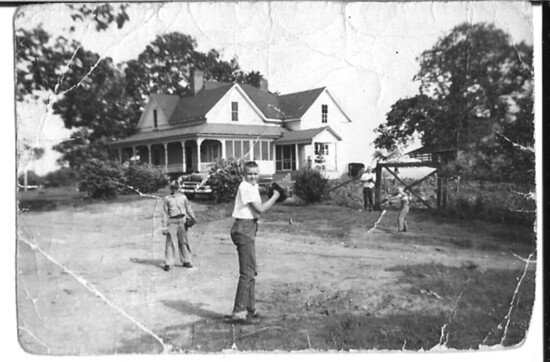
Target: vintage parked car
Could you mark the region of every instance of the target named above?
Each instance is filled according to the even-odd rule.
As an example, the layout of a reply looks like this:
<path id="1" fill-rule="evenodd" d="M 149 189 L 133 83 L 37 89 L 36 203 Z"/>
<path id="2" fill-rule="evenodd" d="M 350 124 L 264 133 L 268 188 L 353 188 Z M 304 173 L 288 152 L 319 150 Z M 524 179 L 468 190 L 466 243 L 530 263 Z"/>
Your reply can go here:
<path id="1" fill-rule="evenodd" d="M 197 195 L 205 195 L 212 196 L 212 190 L 208 182 L 208 173 L 191 173 L 193 174 L 183 175 L 179 177 L 179 181 L 181 186 L 181 191 L 186 195 L 188 199 L 193 199 Z"/>

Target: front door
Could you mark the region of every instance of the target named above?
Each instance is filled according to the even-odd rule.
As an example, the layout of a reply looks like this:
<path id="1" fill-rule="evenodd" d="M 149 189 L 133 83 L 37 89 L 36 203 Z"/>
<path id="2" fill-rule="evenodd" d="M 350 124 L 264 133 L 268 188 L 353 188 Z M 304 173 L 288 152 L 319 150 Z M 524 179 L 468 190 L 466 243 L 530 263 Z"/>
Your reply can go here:
<path id="1" fill-rule="evenodd" d="M 291 171 L 296 170 L 296 145 L 276 145 L 276 171 Z"/>

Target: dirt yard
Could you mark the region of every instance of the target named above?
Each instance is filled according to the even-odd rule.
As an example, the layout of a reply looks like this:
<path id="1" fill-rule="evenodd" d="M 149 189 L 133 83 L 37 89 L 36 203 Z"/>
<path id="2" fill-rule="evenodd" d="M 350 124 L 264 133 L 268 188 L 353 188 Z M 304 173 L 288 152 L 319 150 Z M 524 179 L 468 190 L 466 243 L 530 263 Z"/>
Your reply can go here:
<path id="1" fill-rule="evenodd" d="M 160 232 L 160 205 L 156 199 L 131 196 L 112 201 L 61 206 L 49 211 L 25 211 L 18 216 L 17 285 L 19 336 L 22 347 L 30 353 L 59 355 L 181 352 L 216 352 L 233 349 L 241 351 L 338 350 L 428 350 L 438 346 L 462 349 L 478 348 L 482 344 L 512 346 L 522 341 L 528 328 L 534 296 L 535 265 L 526 266 L 525 260 L 536 248 L 531 227 L 480 222 L 467 223 L 436 217 L 420 210 L 412 210 L 409 216 L 409 233 L 396 233 L 396 211 L 388 211 L 375 229 L 371 229 L 381 214 L 325 205 L 299 206 L 290 202 L 276 206 L 261 222 L 257 240 L 258 275 L 256 288 L 257 306 L 264 318 L 257 325 L 231 325 L 222 318 L 231 311 L 238 276 L 237 255 L 229 236 L 231 205 L 215 205 L 203 200 L 192 202 L 199 222 L 190 232 L 194 269 L 177 267 L 170 272 L 163 271 L 164 239 Z"/>

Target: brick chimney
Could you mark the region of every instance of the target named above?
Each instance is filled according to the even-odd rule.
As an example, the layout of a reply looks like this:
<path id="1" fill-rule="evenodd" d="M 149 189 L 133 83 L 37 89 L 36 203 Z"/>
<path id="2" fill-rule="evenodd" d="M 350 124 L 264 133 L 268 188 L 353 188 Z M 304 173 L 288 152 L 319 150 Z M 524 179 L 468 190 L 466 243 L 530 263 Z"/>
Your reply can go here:
<path id="1" fill-rule="evenodd" d="M 204 87 L 204 75 L 203 71 L 197 69 L 193 69 L 191 70 L 190 79 L 190 86 L 192 94 L 195 95 Z"/>
<path id="2" fill-rule="evenodd" d="M 260 80 L 260 90 L 266 91 L 267 93 L 268 89 L 268 81 L 264 78 L 262 77 Z"/>

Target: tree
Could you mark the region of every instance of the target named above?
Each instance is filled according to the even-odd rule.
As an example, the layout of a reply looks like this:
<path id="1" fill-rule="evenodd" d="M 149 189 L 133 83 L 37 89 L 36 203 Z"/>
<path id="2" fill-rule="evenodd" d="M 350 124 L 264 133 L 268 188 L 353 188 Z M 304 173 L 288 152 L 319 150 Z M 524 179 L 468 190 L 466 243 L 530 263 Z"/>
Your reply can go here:
<path id="1" fill-rule="evenodd" d="M 238 82 L 250 84 L 259 87 L 261 73 L 254 71 L 246 73 L 241 70 L 235 57 L 228 62 L 221 58 L 221 54 L 217 50 L 212 49 L 205 53 L 200 52 L 196 50 L 197 44 L 195 39 L 190 36 L 176 32 L 173 32 L 157 36 L 136 59 L 126 63 L 125 73 L 127 82 L 126 91 L 136 100 L 141 99 L 143 103 L 151 93 L 174 94 L 181 96 L 191 95 L 190 80 L 191 69 L 198 69 L 204 72 L 205 79 L 226 82 Z"/>
<path id="2" fill-rule="evenodd" d="M 390 150 L 400 145 L 408 145 L 416 135 L 420 136 L 424 146 L 457 150 L 456 172 L 482 171 L 478 166 L 482 166 L 488 174 L 495 167 L 499 170 L 524 166 L 513 151 L 518 146 L 533 147 L 532 84 L 533 79 L 532 62 L 532 48 L 524 43 L 512 44 L 509 35 L 489 24 L 469 24 L 465 23 L 454 28 L 449 34 L 438 40 L 432 48 L 423 52 L 418 59 L 420 68 L 414 79 L 420 83 L 419 94 L 396 102 L 388 113 L 386 122 L 377 128 L 378 136 L 375 141 L 376 147 Z M 533 163 L 527 162 L 527 169 L 533 168 Z M 525 161 L 530 159 L 520 156 Z"/>
<path id="3" fill-rule="evenodd" d="M 20 102 L 43 101 L 48 107 L 48 112 L 60 112 L 64 107 L 69 109 L 70 100 L 78 97 L 72 92 L 76 89 L 86 89 L 97 80 L 96 72 L 104 76 L 109 76 L 108 68 L 112 66 L 107 59 L 102 65 L 100 57 L 83 49 L 80 43 L 62 36 L 55 38 L 39 26 L 33 29 L 16 28 L 16 100 Z M 87 4 L 66 5 L 73 23 L 68 32 L 74 32 L 78 22 L 88 21 L 95 26 L 97 31 L 106 30 L 112 23 L 116 23 L 118 28 L 122 27 L 129 19 L 126 9 L 128 5 L 122 4 L 101 4 L 97 5 Z M 18 151 L 18 159 L 27 158 L 30 150 L 31 158 L 37 159 L 44 153 L 43 149 L 26 144 L 22 141 Z M 70 117 L 63 117 L 66 124 L 71 123 Z M 76 106 L 68 111 L 74 114 Z M 62 144 L 59 149 L 64 149 L 67 144 Z M 96 100 L 87 99 L 95 103 Z"/>
<path id="4" fill-rule="evenodd" d="M 60 36 L 55 39 L 39 25 L 37 28 L 31 29 L 20 28 L 16 29 L 16 49 L 15 53 L 17 82 L 16 88 L 17 100 L 22 102 L 28 94 L 36 99 L 41 96 L 36 92 L 45 91 L 50 91 L 57 93 L 62 90 L 56 89 L 57 80 L 62 79 L 64 69 L 73 62 L 72 55 L 77 48 L 81 45 L 74 41 L 69 41 L 66 37 Z M 128 5 L 124 4 L 75 4 L 65 4 L 73 23 L 68 30 L 73 33 L 78 22 L 90 21 L 95 27 L 97 31 L 105 31 L 112 23 L 116 23 L 119 30 L 130 19 L 126 11 Z"/>

